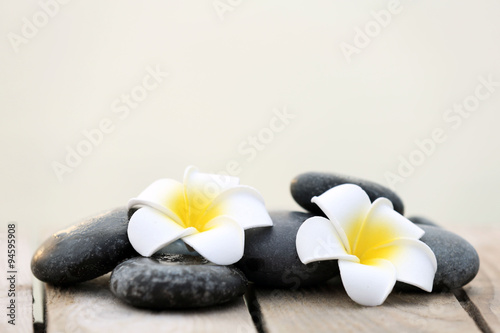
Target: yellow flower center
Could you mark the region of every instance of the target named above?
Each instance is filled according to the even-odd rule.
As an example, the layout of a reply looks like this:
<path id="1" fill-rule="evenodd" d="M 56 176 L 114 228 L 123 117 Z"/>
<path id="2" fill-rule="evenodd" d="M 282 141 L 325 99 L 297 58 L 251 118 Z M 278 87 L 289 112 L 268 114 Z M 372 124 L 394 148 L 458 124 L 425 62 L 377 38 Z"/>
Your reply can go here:
<path id="1" fill-rule="evenodd" d="M 351 254 L 359 258 L 361 264 L 367 264 L 374 259 L 391 257 L 394 248 L 383 246 L 394 239 L 394 231 L 384 223 L 379 224 L 376 228 L 370 227 L 368 231 L 364 224 L 363 222 L 357 236 L 353 241 L 350 237 L 349 241 L 351 245 Z"/>
<path id="2" fill-rule="evenodd" d="M 183 194 L 176 197 L 174 202 L 169 202 L 169 209 L 178 216 L 180 220 L 179 223 L 182 227 L 187 228 L 191 227 L 195 228 L 200 232 L 208 230 L 206 224 L 216 216 L 221 215 L 221 211 L 220 207 L 215 206 L 209 209 L 213 199 L 199 189 L 190 188 L 189 193 L 185 190 Z"/>

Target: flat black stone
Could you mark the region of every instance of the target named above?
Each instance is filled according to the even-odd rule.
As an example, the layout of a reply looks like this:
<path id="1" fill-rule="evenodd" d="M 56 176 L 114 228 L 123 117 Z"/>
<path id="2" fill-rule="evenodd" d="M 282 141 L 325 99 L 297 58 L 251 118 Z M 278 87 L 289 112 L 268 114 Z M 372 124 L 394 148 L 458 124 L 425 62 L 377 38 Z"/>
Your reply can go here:
<path id="1" fill-rule="evenodd" d="M 351 183 L 360 186 L 368 195 L 372 202 L 379 197 L 384 197 L 388 199 L 393 203 L 394 209 L 402 215 L 404 214 L 404 204 L 398 195 L 388 188 L 377 183 L 357 178 L 332 173 L 308 172 L 299 175 L 292 180 L 291 185 L 291 192 L 292 196 L 297 203 L 305 209 L 317 215 L 324 215 L 317 205 L 310 201 L 314 196 L 318 196 L 330 189 L 341 184 Z"/>
<path id="2" fill-rule="evenodd" d="M 438 265 L 434 280 L 433 288 L 433 292 L 438 292 L 447 291 L 462 287 L 471 281 L 478 273 L 480 261 L 477 253 L 473 246 L 461 237 L 449 231 L 439 228 L 422 224 L 418 226 L 423 229 L 425 233 L 420 240 L 429 246 L 433 251 L 436 257 Z M 408 290 L 419 290 L 418 288 L 402 283 L 398 282 L 397 287 Z"/>
<path id="3" fill-rule="evenodd" d="M 274 226 L 268 227 L 249 229 L 245 231 L 245 249 L 243 258 L 235 265 L 241 269 L 248 279 L 257 285 L 267 287 L 296 289 L 321 283 L 339 274 L 338 264 L 337 260 L 315 262 L 305 265 L 300 261 L 296 249 L 296 237 L 298 229 L 305 220 L 313 215 L 308 213 L 287 211 L 275 211 L 270 213 Z"/>
<path id="4" fill-rule="evenodd" d="M 31 263 L 32 272 L 39 280 L 56 285 L 72 284 L 93 279 L 111 271 L 117 265 L 124 260 L 138 255 L 129 242 L 127 234 L 128 221 L 127 210 L 124 206 L 90 218 L 80 223 L 60 231 L 51 236 L 38 248 L 33 257 Z"/>
<path id="5" fill-rule="evenodd" d="M 201 257 L 185 255 L 168 255 L 164 254 L 150 258 L 138 257 L 127 260 L 116 267 L 112 273 L 110 283 L 111 291 L 119 298 L 125 302 L 136 307 L 160 310 L 176 308 L 193 308 L 214 305 L 230 301 L 241 296 L 246 292 L 247 280 L 239 270 L 230 266 L 221 266 L 209 263 Z"/>

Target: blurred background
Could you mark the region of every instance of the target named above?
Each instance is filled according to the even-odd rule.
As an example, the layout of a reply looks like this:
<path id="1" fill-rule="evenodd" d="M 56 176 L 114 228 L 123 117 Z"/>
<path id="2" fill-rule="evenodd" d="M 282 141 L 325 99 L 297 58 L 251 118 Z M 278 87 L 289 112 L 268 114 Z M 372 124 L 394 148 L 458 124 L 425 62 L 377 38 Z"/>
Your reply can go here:
<path id="1" fill-rule="evenodd" d="M 100 211 L 123 205 L 153 181 L 163 177 L 181 179 L 186 165 L 195 165 L 204 172 L 227 171 L 238 175 L 243 183 L 257 188 L 263 195 L 269 209 L 300 209 L 290 196 L 289 188 L 292 178 L 305 171 L 338 172 L 372 180 L 395 189 L 405 202 L 407 215 L 424 215 L 443 225 L 498 223 L 496 208 L 500 198 L 499 152 L 500 94 L 500 3 L 493 0 L 459 3 L 455 1 L 282 1 L 209 0 L 201 1 L 135 1 L 21 0 L 0 2 L 0 107 L 1 113 L 0 222 L 18 222 L 20 232 L 37 244 L 54 231 Z"/>

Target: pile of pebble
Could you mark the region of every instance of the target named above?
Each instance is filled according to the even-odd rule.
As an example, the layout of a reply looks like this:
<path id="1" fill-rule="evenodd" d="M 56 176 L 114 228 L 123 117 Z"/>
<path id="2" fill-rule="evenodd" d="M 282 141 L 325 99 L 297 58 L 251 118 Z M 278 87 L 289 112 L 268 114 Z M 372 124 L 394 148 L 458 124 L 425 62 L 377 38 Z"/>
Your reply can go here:
<path id="1" fill-rule="evenodd" d="M 31 264 L 33 274 L 40 280 L 53 285 L 69 285 L 93 279 L 111 271 L 110 289 L 118 298 L 136 307 L 158 309 L 203 307 L 228 302 L 245 294 L 249 281 L 263 287 L 294 289 L 318 284 L 338 276 L 339 272 L 337 261 L 322 261 L 305 265 L 299 260 L 295 245 L 297 232 L 301 224 L 308 218 L 323 213 L 310 199 L 340 184 L 351 183 L 361 186 L 373 201 L 381 196 L 391 200 L 396 211 L 404 216 L 404 206 L 402 200 L 393 191 L 376 183 L 336 174 L 308 172 L 300 175 L 291 182 L 291 193 L 296 202 L 307 211 L 269 211 L 274 226 L 245 230 L 245 249 L 243 258 L 233 266 L 223 266 L 212 264 L 185 247 L 181 241 L 177 241 L 150 258 L 140 256 L 132 247 L 127 236 L 129 213 L 124 206 L 90 218 L 54 234 L 41 245 L 34 255 Z M 435 254 L 438 266 L 434 281 L 433 292 L 442 292 L 462 287 L 475 277 L 479 269 L 479 258 L 477 252 L 466 240 L 422 217 L 408 217 L 426 232 L 420 240 L 427 244 Z M 399 283 L 395 286 L 401 290 L 414 290 L 414 287 Z"/>

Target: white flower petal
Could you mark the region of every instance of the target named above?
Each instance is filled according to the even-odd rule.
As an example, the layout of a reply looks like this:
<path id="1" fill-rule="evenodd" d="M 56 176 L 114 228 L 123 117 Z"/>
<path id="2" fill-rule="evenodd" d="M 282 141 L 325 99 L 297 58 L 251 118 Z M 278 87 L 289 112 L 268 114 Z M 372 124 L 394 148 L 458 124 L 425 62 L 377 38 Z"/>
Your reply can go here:
<path id="1" fill-rule="evenodd" d="M 352 261 L 359 262 L 358 258 L 347 253 L 342 241 L 341 240 L 336 229 L 331 222 L 331 221 L 323 217 L 311 217 L 304 222 L 300 227 L 297 233 L 296 242 L 296 247 L 299 258 L 305 264 L 315 261 L 341 259 Z"/>
<path id="2" fill-rule="evenodd" d="M 152 208 L 144 207 L 136 211 L 132 216 L 129 222 L 127 233 L 130 242 L 136 251 L 143 256 L 150 256 L 163 247 L 180 238 L 197 232 L 195 228 L 184 228 L 164 214 Z"/>
<path id="3" fill-rule="evenodd" d="M 373 203 L 363 225 L 358 238 L 353 247 L 353 252 L 361 258 L 367 250 L 389 243 L 398 238 L 408 238 L 419 239 L 424 233 L 424 231 L 397 212 L 393 210 L 393 205 L 387 198 L 378 198 Z"/>
<path id="4" fill-rule="evenodd" d="M 389 261 L 382 259 L 375 259 L 365 264 L 357 263 L 343 260 L 339 260 L 339 266 L 342 282 L 347 293 L 352 300 L 359 304 L 366 306 L 376 306 L 383 303 L 394 287 L 396 280 L 396 271 L 394 267 Z"/>
<path id="5" fill-rule="evenodd" d="M 186 170 L 184 176 L 184 186 L 186 197 L 189 203 L 189 207 L 192 214 L 198 215 L 205 211 L 215 198 L 221 194 L 222 192 L 239 184 L 239 178 L 235 177 L 203 173 L 199 172 L 195 167 L 190 166 Z"/>
<path id="6" fill-rule="evenodd" d="M 225 215 L 229 216 L 239 223 L 243 229 L 247 229 L 257 227 L 272 226 L 273 224 L 267 210 L 263 199 L 259 192 L 248 186 L 240 185 L 226 190 L 217 197 L 207 209 L 206 214 L 200 218 L 208 221 L 220 215 Z"/>
<path id="7" fill-rule="evenodd" d="M 188 166 L 185 171 L 183 183 L 196 186 L 203 186 L 207 183 L 211 182 L 215 182 L 222 191 L 239 185 L 239 178 L 227 175 L 216 174 L 212 174 L 199 172 L 197 168 L 193 166 Z"/>
<path id="8" fill-rule="evenodd" d="M 371 258 L 380 258 L 388 260 L 395 266 L 397 274 L 397 280 L 403 282 L 413 285 L 429 292 L 432 291 L 434 277 L 437 269 L 437 262 L 433 251 L 424 243 L 418 240 L 413 239 L 401 238 L 381 247 L 367 251 L 365 255 Z"/>
<path id="9" fill-rule="evenodd" d="M 182 238 L 184 242 L 191 246 L 203 257 L 212 262 L 219 265 L 230 265 L 240 260 L 243 255 L 244 249 L 244 230 L 238 223 L 228 216 L 218 216 L 209 222 L 206 226 L 208 230 Z"/>
<path id="10" fill-rule="evenodd" d="M 182 183 L 171 179 L 161 179 L 154 182 L 150 185 L 135 198 L 129 200 L 128 204 L 128 208 L 139 207 L 151 207 L 162 212 L 178 223 L 182 225 L 182 221 L 185 217 L 185 210 L 184 187 Z"/>
<path id="11" fill-rule="evenodd" d="M 365 191 L 359 186 L 352 184 L 344 184 L 335 187 L 316 197 L 313 197 L 311 201 L 317 204 L 320 208 L 332 222 L 336 228 L 342 241 L 348 252 L 351 252 L 351 246 L 357 237 L 366 215 L 370 208 L 371 202 Z"/>

